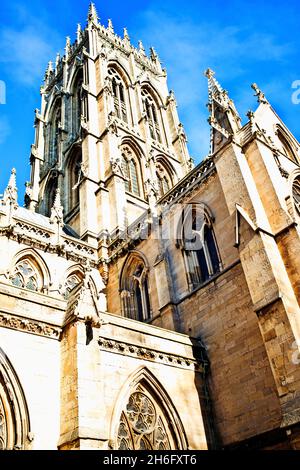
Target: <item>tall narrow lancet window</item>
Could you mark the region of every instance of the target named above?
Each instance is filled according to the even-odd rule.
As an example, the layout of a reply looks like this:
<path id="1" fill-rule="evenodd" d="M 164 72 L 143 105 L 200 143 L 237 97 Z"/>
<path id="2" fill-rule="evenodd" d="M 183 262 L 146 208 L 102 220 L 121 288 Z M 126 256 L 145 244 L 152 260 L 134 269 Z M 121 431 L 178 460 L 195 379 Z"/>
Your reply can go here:
<path id="1" fill-rule="evenodd" d="M 122 120 L 126 122 L 128 121 L 127 114 L 125 94 L 125 88 L 124 83 L 119 75 L 113 68 L 109 68 L 108 73 L 111 79 L 112 86 L 112 90 L 114 105 L 114 110 L 117 117 Z"/>
<path id="2" fill-rule="evenodd" d="M 151 95 L 144 88 L 142 91 L 142 99 L 144 104 L 144 108 L 146 116 L 148 123 L 150 135 L 152 139 L 157 141 L 160 143 L 162 142 L 161 135 L 160 125 L 159 120 L 159 115 L 157 106 L 154 100 Z"/>
<path id="3" fill-rule="evenodd" d="M 82 112 L 82 90 L 83 76 L 83 72 L 81 68 L 77 74 L 73 87 L 72 94 L 72 133 L 74 138 L 77 137 L 80 129 Z"/>
<path id="4" fill-rule="evenodd" d="M 126 317 L 141 321 L 148 321 L 151 317 L 151 312 L 149 291 L 148 270 L 142 258 L 134 254 L 129 257 L 123 270 L 121 282 L 121 293 L 123 312 Z"/>
<path id="5" fill-rule="evenodd" d="M 141 178 L 140 167 L 137 156 L 132 150 L 129 146 L 123 146 L 121 150 L 122 160 L 122 168 L 125 179 L 125 187 L 126 191 L 132 194 L 137 196 L 141 196 L 141 187 L 140 180 Z"/>
<path id="6" fill-rule="evenodd" d="M 82 153 L 81 148 L 77 147 L 72 153 L 67 168 L 68 176 L 67 180 L 68 186 L 68 207 L 69 211 L 77 207 L 80 201 L 79 197 L 80 191 L 80 184 L 82 180 L 83 176 L 82 171 Z"/>
<path id="7" fill-rule="evenodd" d="M 201 209 L 201 205 L 196 205 L 184 211 L 180 237 L 179 242 L 183 249 L 189 285 L 191 289 L 198 287 L 220 271 L 221 265 L 211 219 L 206 212 Z"/>
<path id="8" fill-rule="evenodd" d="M 59 101 L 55 106 L 50 123 L 49 134 L 49 143 L 48 150 L 49 154 L 47 159 L 50 165 L 54 165 L 58 161 L 59 157 L 60 134 L 61 122 L 61 104 Z"/>
<path id="9" fill-rule="evenodd" d="M 161 197 L 165 194 L 171 189 L 172 185 L 172 180 L 168 172 L 165 167 L 161 163 L 157 163 L 156 168 L 156 174 L 158 183 L 159 195 Z"/>

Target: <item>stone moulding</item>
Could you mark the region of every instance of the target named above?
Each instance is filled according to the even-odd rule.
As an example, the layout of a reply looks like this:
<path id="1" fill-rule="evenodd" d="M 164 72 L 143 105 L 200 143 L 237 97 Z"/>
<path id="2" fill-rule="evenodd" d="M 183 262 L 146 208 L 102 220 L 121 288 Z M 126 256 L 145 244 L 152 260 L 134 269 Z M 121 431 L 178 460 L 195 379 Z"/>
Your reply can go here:
<path id="1" fill-rule="evenodd" d="M 30 320 L 12 315 L 5 313 L 0 312 L 0 327 L 12 329 L 24 332 L 46 337 L 51 339 L 60 340 L 62 329 L 58 327 L 39 321 L 34 320 Z"/>
<path id="2" fill-rule="evenodd" d="M 155 350 L 142 346 L 127 343 L 116 340 L 106 338 L 99 336 L 98 343 L 101 350 L 132 357 L 153 362 L 156 362 L 173 367 L 191 370 L 197 372 L 204 373 L 207 365 L 206 361 L 203 361 L 192 358 L 171 354 Z"/>

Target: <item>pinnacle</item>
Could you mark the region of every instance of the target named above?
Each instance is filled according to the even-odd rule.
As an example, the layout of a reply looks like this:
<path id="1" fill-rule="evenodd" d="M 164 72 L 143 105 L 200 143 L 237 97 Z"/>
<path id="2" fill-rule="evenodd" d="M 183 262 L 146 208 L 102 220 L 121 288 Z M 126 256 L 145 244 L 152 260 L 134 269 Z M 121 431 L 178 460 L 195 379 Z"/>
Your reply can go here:
<path id="1" fill-rule="evenodd" d="M 88 15 L 88 22 L 93 22 L 97 23 L 99 18 L 97 12 L 95 5 L 92 1 L 89 6 Z"/>

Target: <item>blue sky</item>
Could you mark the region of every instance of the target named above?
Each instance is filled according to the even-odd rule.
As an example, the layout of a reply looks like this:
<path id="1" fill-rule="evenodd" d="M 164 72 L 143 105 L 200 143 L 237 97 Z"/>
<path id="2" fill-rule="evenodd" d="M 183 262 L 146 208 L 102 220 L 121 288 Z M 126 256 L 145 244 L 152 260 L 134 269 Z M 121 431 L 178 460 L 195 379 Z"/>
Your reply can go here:
<path id="1" fill-rule="evenodd" d="M 208 67 L 214 68 L 218 80 L 234 100 L 244 123 L 247 110 L 257 107 L 250 84 L 256 81 L 285 123 L 299 140 L 300 136 L 299 120 L 300 106 L 292 103 L 292 82 L 300 79 L 299 42 L 299 3 L 292 0 L 286 4 L 275 0 L 259 1 L 194 0 L 184 3 L 178 0 L 102 1 L 95 4 L 102 23 L 107 24 L 107 19 L 112 18 L 116 33 L 122 34 L 123 26 L 127 26 L 133 45 L 141 38 L 146 48 L 154 46 L 168 72 L 169 88 L 174 90 L 178 101 L 180 118 L 184 125 L 188 136 L 190 152 L 197 164 L 209 151 L 209 128 L 207 122 L 207 84 L 202 72 Z M 16 169 L 21 203 L 25 181 L 29 179 L 29 155 L 34 133 L 33 124 L 34 109 L 40 106 L 39 90 L 47 63 L 55 58 L 56 52 L 63 50 L 67 34 L 74 40 L 77 22 L 85 25 L 89 1 L 68 0 L 33 0 L 26 2 L 2 0 L 0 7 L 0 80 L 6 84 L 6 104 L 0 104 L 0 194 L 8 181 L 10 169 L 15 165 Z"/>

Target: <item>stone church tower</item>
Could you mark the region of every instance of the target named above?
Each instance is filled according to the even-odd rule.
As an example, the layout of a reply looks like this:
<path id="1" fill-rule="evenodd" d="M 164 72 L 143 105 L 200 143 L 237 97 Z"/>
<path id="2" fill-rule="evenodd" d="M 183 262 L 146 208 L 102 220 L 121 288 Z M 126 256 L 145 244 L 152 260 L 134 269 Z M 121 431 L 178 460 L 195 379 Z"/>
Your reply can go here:
<path id="1" fill-rule="evenodd" d="M 211 135 L 209 156 L 194 168 L 187 149 L 184 129 L 179 120 L 174 93 L 167 88 L 166 74 L 153 48 L 148 57 L 141 42 L 134 48 L 125 29 L 123 39 L 115 34 L 111 20 L 106 28 L 100 23 L 95 6 L 90 4 L 86 28 L 78 28 L 74 44 L 67 38 L 64 57 L 57 56 L 54 66 L 50 61 L 41 90 L 41 109 L 35 112 L 35 141 L 31 148 L 31 181 L 26 184 L 25 207 L 19 204 L 15 170 L 11 174 L 0 205 L 0 449 L 171 449 L 188 450 L 222 448 L 285 449 L 300 448 L 300 301 L 299 278 L 300 156 L 299 145 L 256 84 L 252 85 L 260 105 L 243 125 L 232 100 L 217 81 L 212 70 L 207 70 Z"/>

